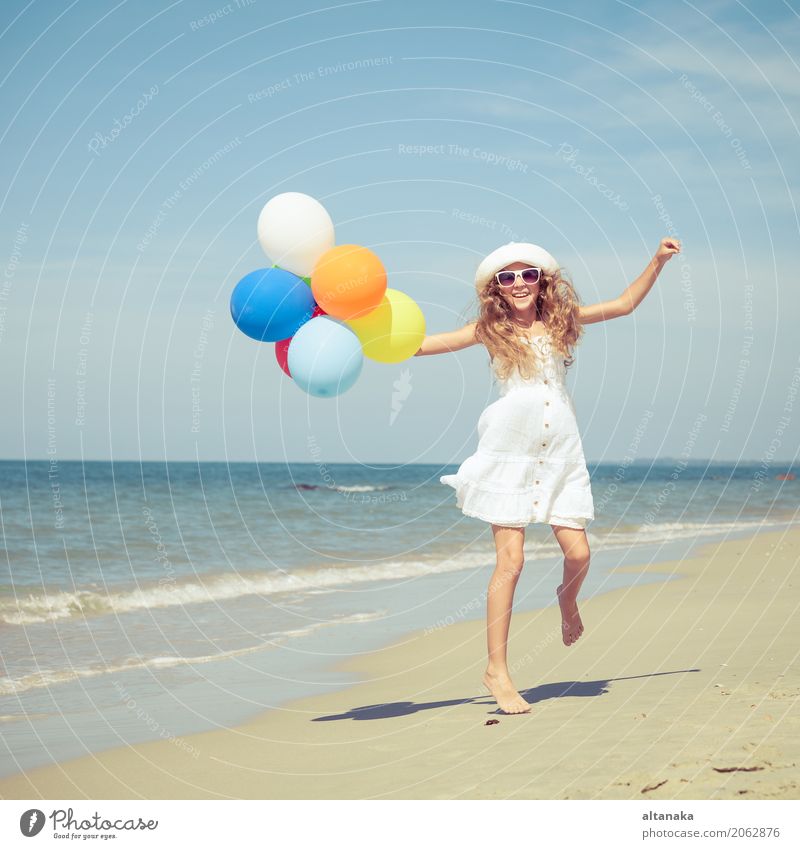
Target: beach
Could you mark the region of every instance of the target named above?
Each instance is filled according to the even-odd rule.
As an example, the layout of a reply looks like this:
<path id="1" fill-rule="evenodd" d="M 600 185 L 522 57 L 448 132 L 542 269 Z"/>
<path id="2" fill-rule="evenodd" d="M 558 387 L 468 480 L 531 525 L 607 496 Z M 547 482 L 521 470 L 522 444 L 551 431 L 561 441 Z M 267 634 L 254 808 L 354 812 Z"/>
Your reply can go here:
<path id="1" fill-rule="evenodd" d="M 796 799 L 800 793 L 800 668 L 797 663 L 798 564 L 800 529 L 792 528 L 699 546 L 692 558 L 624 569 L 672 574 L 675 579 L 613 589 L 580 602 L 585 633 L 572 648 L 562 645 L 557 607 L 515 613 L 511 625 L 509 663 L 515 683 L 533 707 L 528 715 L 503 715 L 479 685 L 485 662 L 485 623 L 478 618 L 418 631 L 385 648 L 341 663 L 362 683 L 325 695 L 299 699 L 235 727 L 117 748 L 14 775 L 0 781 L 0 797 L 7 799 L 188 799 L 192 798 L 303 799 Z"/>

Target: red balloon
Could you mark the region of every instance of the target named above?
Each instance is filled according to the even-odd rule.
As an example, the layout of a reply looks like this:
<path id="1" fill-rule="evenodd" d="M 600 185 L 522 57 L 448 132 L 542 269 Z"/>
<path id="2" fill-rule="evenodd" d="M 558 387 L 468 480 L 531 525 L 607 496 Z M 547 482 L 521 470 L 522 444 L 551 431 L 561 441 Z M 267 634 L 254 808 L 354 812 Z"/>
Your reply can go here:
<path id="1" fill-rule="evenodd" d="M 287 358 L 289 345 L 293 337 L 292 337 L 275 342 L 275 353 L 278 363 L 287 376 L 291 377 Z"/>
<path id="2" fill-rule="evenodd" d="M 286 339 L 275 342 L 275 352 L 278 363 L 287 376 L 292 377 L 288 365 L 288 348 L 293 336 Z M 310 318 L 320 315 L 328 315 L 317 303 Z"/>

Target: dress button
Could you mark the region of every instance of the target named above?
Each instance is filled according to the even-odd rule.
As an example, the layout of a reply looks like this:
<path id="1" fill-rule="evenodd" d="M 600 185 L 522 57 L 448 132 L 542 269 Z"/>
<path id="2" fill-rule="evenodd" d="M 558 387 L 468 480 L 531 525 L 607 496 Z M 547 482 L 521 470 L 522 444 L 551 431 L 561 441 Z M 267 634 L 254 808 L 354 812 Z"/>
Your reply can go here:
<path id="1" fill-rule="evenodd" d="M 546 443 L 544 441 L 542 444 L 542 447 L 546 447 Z"/>
<path id="2" fill-rule="evenodd" d="M 548 384 L 548 380 L 546 379 L 542 382 L 544 382 L 544 384 Z"/>
<path id="3" fill-rule="evenodd" d="M 546 406 L 549 406 L 550 404 L 549 400 L 548 402 L 547 400 L 545 403 Z"/>
<path id="4" fill-rule="evenodd" d="M 536 501 L 534 502 L 534 506 L 538 505 L 538 503 L 540 502 Z"/>
<path id="5" fill-rule="evenodd" d="M 537 480 L 536 479 L 535 484 L 539 484 L 540 482 L 541 481 Z"/>
<path id="6" fill-rule="evenodd" d="M 545 427 L 549 427 L 549 424 L 547 423 L 544 424 Z"/>

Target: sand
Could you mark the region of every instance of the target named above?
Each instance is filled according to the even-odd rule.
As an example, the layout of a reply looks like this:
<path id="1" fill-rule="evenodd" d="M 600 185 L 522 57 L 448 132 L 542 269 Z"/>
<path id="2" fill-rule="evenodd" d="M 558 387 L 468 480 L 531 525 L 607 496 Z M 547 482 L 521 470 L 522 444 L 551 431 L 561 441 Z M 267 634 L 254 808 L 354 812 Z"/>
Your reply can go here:
<path id="1" fill-rule="evenodd" d="M 509 654 L 514 680 L 532 706 L 531 714 L 502 715 L 479 685 L 485 662 L 485 627 L 483 621 L 463 621 L 428 633 L 420 632 L 381 651 L 349 659 L 342 667 L 360 672 L 365 682 L 346 690 L 297 701 L 236 728 L 190 735 L 180 744 L 166 740 L 115 749 L 0 780 L 0 797 L 7 799 L 357 798 L 692 799 L 797 799 L 800 791 L 800 668 L 798 661 L 798 566 L 800 528 L 701 546 L 693 559 L 641 567 L 681 576 L 676 580 L 616 590 L 580 602 L 585 634 L 569 649 L 561 643 L 558 607 L 513 615 Z"/>

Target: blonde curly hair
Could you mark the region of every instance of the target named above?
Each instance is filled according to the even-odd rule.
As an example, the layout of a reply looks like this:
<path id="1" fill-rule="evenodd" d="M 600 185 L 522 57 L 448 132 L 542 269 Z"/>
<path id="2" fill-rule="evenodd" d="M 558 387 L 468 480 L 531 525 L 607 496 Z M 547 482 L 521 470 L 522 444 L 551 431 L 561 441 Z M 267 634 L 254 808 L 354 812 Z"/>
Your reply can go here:
<path id="1" fill-rule="evenodd" d="M 540 365 L 537 346 L 528 344 L 518 325 L 513 320 L 513 307 L 504 297 L 496 281 L 493 277 L 478 288 L 478 314 L 475 332 L 476 338 L 485 345 L 490 355 L 492 367 L 500 380 L 506 380 L 514 368 L 518 369 L 521 376 L 527 380 L 539 373 Z M 555 349 L 564 356 L 564 363 L 567 368 L 574 363 L 573 350 L 583 334 L 583 327 L 578 318 L 581 301 L 565 269 L 559 268 L 555 270 L 542 270 L 536 304 L 538 319 L 544 323 Z"/>

